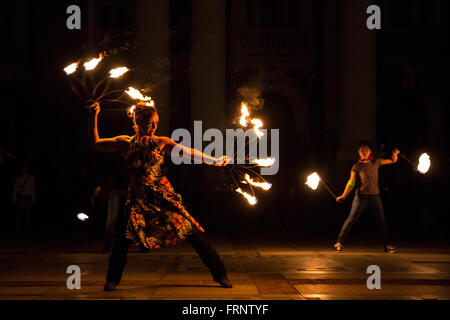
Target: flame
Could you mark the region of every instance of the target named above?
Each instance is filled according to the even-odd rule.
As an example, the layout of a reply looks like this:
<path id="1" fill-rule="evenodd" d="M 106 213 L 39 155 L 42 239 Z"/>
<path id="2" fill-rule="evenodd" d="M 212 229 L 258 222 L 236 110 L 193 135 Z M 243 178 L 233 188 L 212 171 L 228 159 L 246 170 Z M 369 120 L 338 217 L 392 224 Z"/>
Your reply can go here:
<path id="1" fill-rule="evenodd" d="M 77 216 L 78 219 L 82 221 L 87 221 L 85 220 L 89 219 L 89 216 L 84 213 L 79 213 Z"/>
<path id="2" fill-rule="evenodd" d="M 64 71 L 65 71 L 67 75 L 69 75 L 73 73 L 77 70 L 78 66 L 78 63 L 74 62 L 76 63 L 73 63 L 69 65 L 65 68 L 64 67 Z"/>
<path id="3" fill-rule="evenodd" d="M 253 159 L 253 163 L 255 163 L 262 167 L 269 167 L 273 165 L 275 161 L 275 158 L 267 158 L 265 159 Z"/>
<path id="4" fill-rule="evenodd" d="M 128 91 L 125 91 L 129 96 L 136 100 L 145 101 L 149 101 L 147 102 L 151 104 L 150 105 L 154 104 L 154 103 L 151 97 L 143 96 L 141 92 L 136 89 L 130 86 Z"/>
<path id="5" fill-rule="evenodd" d="M 254 205 L 258 202 L 257 201 L 256 197 L 252 196 L 247 193 L 241 190 L 243 189 L 239 188 L 235 190 L 236 192 L 240 193 L 246 198 L 250 205 Z"/>
<path id="6" fill-rule="evenodd" d="M 137 106 L 133 105 L 128 109 L 128 114 L 131 115 L 133 115 L 136 107 Z"/>
<path id="7" fill-rule="evenodd" d="M 272 185 L 271 183 L 265 182 L 256 182 L 247 174 L 245 174 L 245 180 L 241 182 L 247 184 L 248 183 L 253 186 L 262 188 L 262 189 L 266 191 L 270 189 Z"/>
<path id="8" fill-rule="evenodd" d="M 100 54 L 98 58 L 94 58 L 89 61 L 83 64 L 86 70 L 91 70 L 95 68 L 103 58 L 103 54 Z"/>
<path id="9" fill-rule="evenodd" d="M 242 103 L 241 112 L 240 124 L 244 127 L 247 127 L 249 123 L 246 119 L 246 117 L 248 117 L 250 115 L 247 107 L 245 103 Z"/>
<path id="10" fill-rule="evenodd" d="M 113 69 L 109 71 L 109 73 L 111 78 L 118 78 L 122 76 L 124 74 L 130 70 L 126 67 L 119 67 L 114 69 Z"/>
<path id="11" fill-rule="evenodd" d="M 311 189 L 316 190 L 318 186 L 321 179 L 319 175 L 315 172 L 314 173 L 308 176 L 305 184 L 309 186 Z"/>
<path id="12" fill-rule="evenodd" d="M 423 153 L 420 157 L 419 159 L 419 163 L 417 169 L 420 173 L 424 174 L 427 173 L 431 165 L 431 162 L 430 157 L 427 153 Z"/>
<path id="13" fill-rule="evenodd" d="M 259 130 L 263 125 L 262 121 L 258 119 L 252 119 L 251 122 L 254 126 L 254 130 L 259 139 L 260 138 L 265 135 L 264 134 Z"/>

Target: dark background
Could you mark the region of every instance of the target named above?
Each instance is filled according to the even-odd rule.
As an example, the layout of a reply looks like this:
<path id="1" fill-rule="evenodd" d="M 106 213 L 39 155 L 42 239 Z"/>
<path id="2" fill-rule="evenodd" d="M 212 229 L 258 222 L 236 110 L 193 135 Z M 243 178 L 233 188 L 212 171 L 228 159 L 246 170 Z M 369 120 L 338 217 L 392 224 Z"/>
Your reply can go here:
<path id="1" fill-rule="evenodd" d="M 431 153 L 432 169 L 427 175 L 418 174 L 402 158 L 396 165 L 380 168 L 380 186 L 390 232 L 393 238 L 405 237 L 449 240 L 449 87 L 448 74 L 450 5 L 445 1 L 371 1 L 382 9 L 382 29 L 375 31 L 375 45 L 371 62 L 375 71 L 373 96 L 375 115 L 367 125 L 376 127 L 375 136 L 355 136 L 353 141 L 343 137 L 353 122 L 357 128 L 366 126 L 367 116 L 361 119 L 347 113 L 342 92 L 349 89 L 339 75 L 354 73 L 356 83 L 365 77 L 341 61 L 348 61 L 333 52 L 359 51 L 358 38 L 349 43 L 343 35 L 345 14 L 352 1 L 249 0 L 224 2 L 225 30 L 223 37 L 224 87 L 226 126 L 232 129 L 241 98 L 239 88 L 246 87 L 257 89 L 265 105 L 254 113 L 265 119 L 265 128 L 280 128 L 280 171 L 276 176 L 267 178 L 274 184 L 271 192 L 258 194 L 259 204 L 251 208 L 241 197 L 226 188 L 229 178 L 223 169 L 204 166 L 175 166 L 167 163 L 168 176 L 192 215 L 211 232 L 262 232 L 269 237 L 282 233 L 325 236 L 331 239 L 336 236 L 348 212 L 351 199 L 338 206 L 323 187 L 314 193 L 304 185 L 307 174 L 317 170 L 335 193 L 340 194 L 345 186 L 352 165 L 358 158 L 354 141 L 371 138 L 376 156 L 390 157 L 391 150 L 397 147 L 413 161 L 423 152 Z M 43 234 L 73 232 L 82 184 L 79 179 L 81 168 L 86 168 L 89 179 L 85 186 L 89 196 L 95 186 L 102 186 L 104 202 L 110 188 L 127 188 L 126 171 L 119 155 L 95 152 L 89 148 L 87 137 L 88 114 L 84 100 L 71 91 L 63 67 L 82 57 L 96 56 L 99 52 L 125 46 L 96 72 L 106 71 L 113 64 L 122 63 L 140 70 L 146 68 L 135 63 L 144 38 L 150 41 L 160 30 L 142 30 L 136 18 L 139 1 L 0 1 L 0 145 L 17 157 L 13 160 L 4 155 L 1 164 L 1 231 L 8 233 L 13 222 L 14 208 L 10 201 L 14 177 L 19 173 L 22 163 L 29 162 L 36 180 L 37 202 L 33 209 L 33 232 Z M 170 0 L 168 9 L 169 53 L 161 62 L 167 72 L 161 76 L 156 67 L 146 76 L 131 73 L 115 84 L 117 88 L 126 88 L 130 82 L 140 88 L 153 86 L 152 96 L 158 102 L 160 84 L 167 86 L 170 99 L 163 100 L 170 113 L 166 135 L 176 128 L 192 128 L 194 120 L 200 120 L 194 115 L 191 93 L 195 82 L 192 73 L 208 76 L 208 70 L 193 70 L 194 34 L 192 12 L 196 2 L 189 0 Z M 101 137 L 133 133 L 127 112 L 105 111 L 101 113 L 99 128 Z M 66 29 L 66 8 L 73 3 L 82 8 L 82 30 Z M 351 236 L 376 236 L 377 228 L 369 213 L 363 215 Z M 354 21 L 355 28 L 365 28 L 366 12 L 361 10 L 361 21 Z M 204 23 L 204 29 L 209 30 L 208 19 L 196 16 L 196 25 Z M 214 107 L 199 105 L 205 116 L 215 112 Z M 239 12 L 243 18 L 236 23 Z"/>

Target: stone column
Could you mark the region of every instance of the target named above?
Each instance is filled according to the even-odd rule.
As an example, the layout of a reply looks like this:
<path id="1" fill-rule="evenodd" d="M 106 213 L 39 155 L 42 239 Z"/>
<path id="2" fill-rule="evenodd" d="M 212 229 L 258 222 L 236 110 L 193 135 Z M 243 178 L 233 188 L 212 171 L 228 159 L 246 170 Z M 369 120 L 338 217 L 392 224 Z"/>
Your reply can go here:
<path id="1" fill-rule="evenodd" d="M 203 131 L 209 128 L 216 128 L 224 130 L 227 124 L 225 120 L 226 116 L 225 84 L 226 78 L 226 0 L 192 0 L 191 43 L 192 47 L 191 52 L 191 108 L 192 120 L 203 120 Z"/>
<path id="2" fill-rule="evenodd" d="M 356 157 L 355 146 L 359 140 L 367 139 L 376 144 L 376 63 L 375 40 L 376 30 L 367 30 L 366 23 L 367 15 L 366 10 L 374 1 L 364 0 L 340 0 L 340 7 L 341 11 L 340 22 L 340 88 L 341 99 L 340 103 L 341 115 L 341 128 L 339 136 L 340 148 L 338 155 L 340 160 L 350 160 Z"/>
<path id="3" fill-rule="evenodd" d="M 169 108 L 170 104 L 169 85 L 169 76 L 170 68 L 169 61 L 170 13 L 170 1 L 166 0 L 136 0 L 136 39 L 137 43 L 136 64 L 137 75 L 140 82 L 143 86 L 148 80 L 152 82 L 151 84 L 156 86 L 154 98 L 160 117 L 157 135 L 164 135 L 170 137 L 169 126 Z"/>

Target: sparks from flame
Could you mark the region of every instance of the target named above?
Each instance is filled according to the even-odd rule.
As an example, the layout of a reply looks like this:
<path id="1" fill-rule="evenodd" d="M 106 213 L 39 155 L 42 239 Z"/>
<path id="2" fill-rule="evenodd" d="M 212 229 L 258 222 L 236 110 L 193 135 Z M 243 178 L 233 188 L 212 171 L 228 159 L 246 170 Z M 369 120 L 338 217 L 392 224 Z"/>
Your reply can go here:
<path id="1" fill-rule="evenodd" d="M 77 216 L 78 219 L 82 221 L 85 221 L 89 219 L 89 216 L 84 213 L 79 213 Z"/>
<path id="2" fill-rule="evenodd" d="M 241 190 L 243 189 L 239 188 L 235 190 L 237 192 L 241 194 L 246 198 L 250 205 L 254 205 L 258 202 L 257 201 L 256 197 L 252 196 L 249 194 Z"/>
<path id="3" fill-rule="evenodd" d="M 247 127 L 249 124 L 249 122 L 245 119 L 250 115 L 247 107 L 245 103 L 242 103 L 241 112 L 240 124 L 244 127 Z"/>
<path id="4" fill-rule="evenodd" d="M 109 71 L 110 77 L 113 78 L 118 78 L 122 76 L 122 75 L 131 70 L 126 67 L 120 67 L 113 69 Z"/>
<path id="5" fill-rule="evenodd" d="M 85 69 L 89 71 L 89 70 L 93 70 L 99 63 L 103 58 L 103 56 L 101 53 L 98 58 L 94 58 L 89 61 L 85 63 L 84 64 Z"/>
<path id="6" fill-rule="evenodd" d="M 307 180 L 305 184 L 309 186 L 311 189 L 315 190 L 317 189 L 319 184 L 321 180 L 320 176 L 315 172 L 313 173 L 307 177 Z"/>
<path id="7" fill-rule="evenodd" d="M 267 158 L 265 159 L 253 159 L 252 161 L 258 165 L 262 167 L 269 167 L 273 165 L 275 161 L 275 158 Z"/>
<path id="8" fill-rule="evenodd" d="M 65 71 L 67 75 L 69 75 L 73 73 L 77 70 L 78 66 L 78 63 L 74 62 L 76 63 L 73 63 L 69 65 L 65 68 L 64 67 L 64 71 Z"/>
<path id="9" fill-rule="evenodd" d="M 427 173 L 431 165 L 431 162 L 430 157 L 427 153 L 423 153 L 420 157 L 419 159 L 419 163 L 417 167 L 417 169 L 420 173 L 425 174 Z"/>
<path id="10" fill-rule="evenodd" d="M 262 189 L 266 191 L 270 189 L 272 185 L 271 183 L 265 182 L 256 182 L 248 175 L 250 174 L 245 174 L 244 181 L 241 182 L 245 184 L 247 184 L 248 183 L 253 186 L 262 188 Z"/>

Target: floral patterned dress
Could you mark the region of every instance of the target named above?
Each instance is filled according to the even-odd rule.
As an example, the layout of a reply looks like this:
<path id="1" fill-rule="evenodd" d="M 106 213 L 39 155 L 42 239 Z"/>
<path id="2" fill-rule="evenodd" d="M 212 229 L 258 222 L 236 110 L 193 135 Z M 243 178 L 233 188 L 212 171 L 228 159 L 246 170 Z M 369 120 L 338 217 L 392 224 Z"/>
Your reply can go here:
<path id="1" fill-rule="evenodd" d="M 154 139 L 147 137 L 138 141 L 134 136 L 130 143 L 129 149 L 125 157 L 127 166 L 131 172 L 131 176 L 126 203 L 126 213 L 128 217 L 125 232 L 126 238 L 131 239 L 134 244 L 139 244 L 149 249 L 154 249 L 174 245 L 197 231 L 204 232 L 203 228 L 192 218 L 182 204 L 182 197 L 175 192 L 169 181 L 161 172 L 161 166 L 165 157 Z"/>

